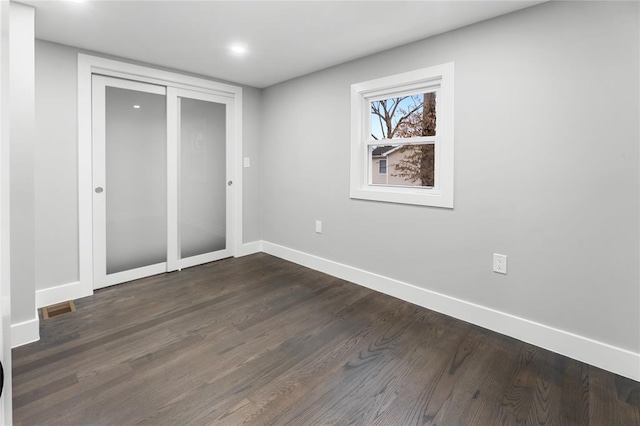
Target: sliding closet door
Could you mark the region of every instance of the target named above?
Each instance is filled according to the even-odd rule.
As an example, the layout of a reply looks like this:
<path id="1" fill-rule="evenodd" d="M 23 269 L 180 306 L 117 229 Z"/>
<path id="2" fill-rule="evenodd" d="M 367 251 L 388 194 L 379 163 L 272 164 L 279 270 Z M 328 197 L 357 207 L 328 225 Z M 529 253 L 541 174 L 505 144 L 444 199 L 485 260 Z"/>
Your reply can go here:
<path id="1" fill-rule="evenodd" d="M 177 226 L 172 229 L 176 243 L 175 265 L 169 254 L 171 269 L 179 269 L 231 256 L 229 245 L 230 238 L 231 200 L 233 182 L 228 179 L 229 155 L 232 139 L 230 131 L 233 118 L 230 106 L 233 100 L 224 97 L 178 89 L 170 89 L 170 96 L 176 95 L 178 123 L 177 130 L 177 182 L 174 193 L 170 192 L 170 197 L 174 196 L 177 200 L 176 205 Z"/>
<path id="2" fill-rule="evenodd" d="M 93 115 L 94 249 L 94 289 L 167 271 L 167 128 L 166 91 L 165 87 L 100 76 L 93 76 Z"/>
<path id="3" fill-rule="evenodd" d="M 93 199 L 94 289 L 169 271 L 177 270 L 231 256 L 233 191 L 232 173 L 234 137 L 233 97 L 229 97 L 96 75 L 93 79 L 92 111 L 93 123 Z"/>

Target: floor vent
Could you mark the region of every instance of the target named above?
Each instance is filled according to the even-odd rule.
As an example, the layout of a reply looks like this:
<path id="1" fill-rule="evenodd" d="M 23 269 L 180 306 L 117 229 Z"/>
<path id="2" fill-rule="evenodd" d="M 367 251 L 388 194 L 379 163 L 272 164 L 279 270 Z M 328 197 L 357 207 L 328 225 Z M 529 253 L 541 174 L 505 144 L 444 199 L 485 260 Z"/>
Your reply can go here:
<path id="1" fill-rule="evenodd" d="M 52 305 L 42 308 L 43 312 L 43 316 L 45 320 L 47 319 L 76 311 L 76 309 L 73 301 L 69 301 L 61 303 Z"/>

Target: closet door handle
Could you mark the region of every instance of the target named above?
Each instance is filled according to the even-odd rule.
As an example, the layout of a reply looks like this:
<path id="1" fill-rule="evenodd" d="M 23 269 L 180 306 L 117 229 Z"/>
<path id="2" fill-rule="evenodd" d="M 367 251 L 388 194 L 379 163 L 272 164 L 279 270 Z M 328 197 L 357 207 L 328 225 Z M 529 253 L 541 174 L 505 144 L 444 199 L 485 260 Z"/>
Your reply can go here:
<path id="1" fill-rule="evenodd" d="M 95 190 L 96 193 L 99 194 L 103 192 L 103 188 L 101 187 L 96 187 Z"/>

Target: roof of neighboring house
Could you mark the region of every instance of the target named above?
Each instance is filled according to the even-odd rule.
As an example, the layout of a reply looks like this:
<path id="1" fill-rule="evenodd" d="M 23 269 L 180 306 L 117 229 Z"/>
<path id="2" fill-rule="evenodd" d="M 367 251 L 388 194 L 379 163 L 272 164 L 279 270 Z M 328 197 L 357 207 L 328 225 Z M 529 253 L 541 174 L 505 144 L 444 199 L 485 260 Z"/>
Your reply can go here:
<path id="1" fill-rule="evenodd" d="M 375 148 L 372 152 L 372 156 L 375 157 L 384 157 L 401 148 L 401 145 L 396 145 L 394 146 L 379 146 Z"/>
<path id="2" fill-rule="evenodd" d="M 391 151 L 397 147 L 393 146 L 377 146 L 372 152 L 372 156 L 384 156 L 388 154 Z"/>

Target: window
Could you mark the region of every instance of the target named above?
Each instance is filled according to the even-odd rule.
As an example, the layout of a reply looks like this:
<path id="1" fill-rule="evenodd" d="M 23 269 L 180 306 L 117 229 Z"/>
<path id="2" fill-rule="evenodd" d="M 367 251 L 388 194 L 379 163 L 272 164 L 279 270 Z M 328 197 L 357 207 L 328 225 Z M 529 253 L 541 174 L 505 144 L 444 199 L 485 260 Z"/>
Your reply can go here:
<path id="1" fill-rule="evenodd" d="M 386 159 L 383 159 L 379 160 L 379 174 L 383 174 L 381 175 L 387 174 L 387 161 Z"/>
<path id="2" fill-rule="evenodd" d="M 441 207 L 453 208 L 453 63 L 436 66 L 352 85 L 351 198 Z"/>

